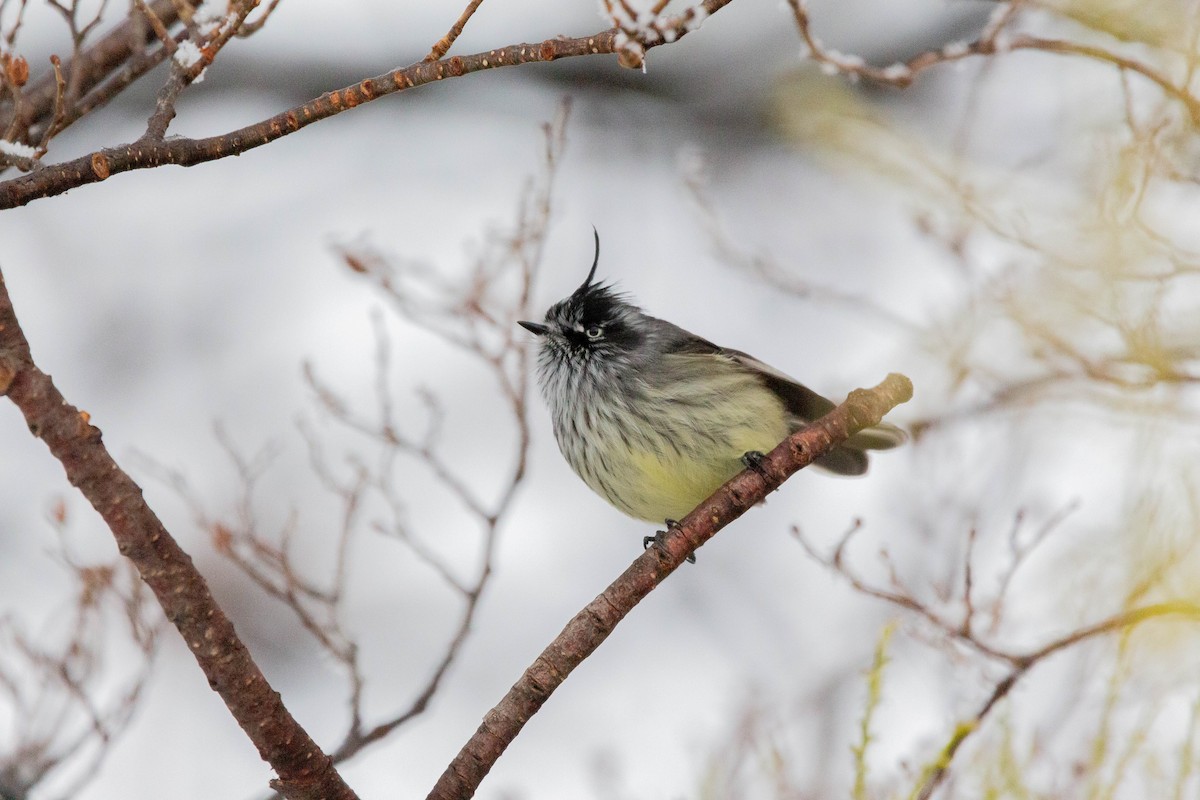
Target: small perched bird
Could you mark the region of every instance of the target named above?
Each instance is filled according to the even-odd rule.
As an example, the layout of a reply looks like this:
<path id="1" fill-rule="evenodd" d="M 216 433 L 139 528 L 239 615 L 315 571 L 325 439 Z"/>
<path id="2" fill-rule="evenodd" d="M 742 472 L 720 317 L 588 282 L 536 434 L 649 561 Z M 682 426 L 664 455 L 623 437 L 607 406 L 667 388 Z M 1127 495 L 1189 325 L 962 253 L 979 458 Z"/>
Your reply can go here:
<path id="1" fill-rule="evenodd" d="M 551 415 L 559 448 L 569 464 L 588 486 L 614 506 L 636 519 L 669 523 L 682 518 L 720 486 L 795 431 L 835 408 L 831 401 L 748 354 L 719 346 L 666 321 L 648 315 L 606 284 L 594 282 L 599 256 L 599 238 L 596 234 L 596 256 L 586 280 L 574 293 L 550 307 L 542 323 L 520 320 L 519 324 L 540 338 L 538 381 Z M 864 450 L 894 448 L 907 440 L 903 430 L 886 423 L 859 432 L 813 464 L 840 475 L 861 475 L 869 462 Z"/>

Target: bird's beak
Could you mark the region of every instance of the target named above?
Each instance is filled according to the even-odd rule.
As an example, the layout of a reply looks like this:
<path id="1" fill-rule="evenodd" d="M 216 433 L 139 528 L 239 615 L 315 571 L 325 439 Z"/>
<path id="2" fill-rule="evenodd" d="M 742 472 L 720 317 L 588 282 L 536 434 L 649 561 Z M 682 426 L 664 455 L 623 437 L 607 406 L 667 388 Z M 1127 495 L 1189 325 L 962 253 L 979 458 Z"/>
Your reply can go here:
<path id="1" fill-rule="evenodd" d="M 545 334 L 549 331 L 549 327 L 543 324 L 527 321 L 518 321 L 518 324 L 539 337 Z"/>

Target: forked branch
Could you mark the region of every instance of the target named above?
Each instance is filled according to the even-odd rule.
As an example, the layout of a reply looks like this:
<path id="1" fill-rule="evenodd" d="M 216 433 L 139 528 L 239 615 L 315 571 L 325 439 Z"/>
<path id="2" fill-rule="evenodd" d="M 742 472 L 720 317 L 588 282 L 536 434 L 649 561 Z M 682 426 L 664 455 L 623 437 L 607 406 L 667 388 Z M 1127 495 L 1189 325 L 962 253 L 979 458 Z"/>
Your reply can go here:
<path id="1" fill-rule="evenodd" d="M 330 92 L 270 118 L 229 133 L 198 139 L 185 137 L 159 138 L 151 136 L 126 145 L 100 149 L 90 154 L 0 182 L 0 209 L 22 206 L 38 198 L 56 196 L 79 186 L 104 180 L 117 173 L 171 164 L 189 166 L 239 154 L 269 143 L 329 117 L 387 95 L 450 78 L 495 68 L 588 55 L 618 53 L 630 38 L 612 28 L 588 37 L 548 39 L 538 44 L 516 44 L 476 54 L 433 61 L 421 61 Z M 659 38 L 640 43 L 643 49 L 675 41 L 695 28 L 697 19 L 703 19 L 728 4 L 731 0 L 705 0 L 677 18 L 665 20 L 655 28 Z"/>

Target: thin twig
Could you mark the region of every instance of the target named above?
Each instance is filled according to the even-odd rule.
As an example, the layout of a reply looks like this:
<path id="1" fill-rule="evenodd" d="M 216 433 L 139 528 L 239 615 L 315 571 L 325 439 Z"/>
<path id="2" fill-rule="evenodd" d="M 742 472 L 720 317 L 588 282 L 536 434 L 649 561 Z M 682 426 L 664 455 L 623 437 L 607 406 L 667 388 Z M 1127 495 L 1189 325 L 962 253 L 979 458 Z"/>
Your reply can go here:
<path id="1" fill-rule="evenodd" d="M 812 31 L 806 0 L 788 0 L 799 32 L 813 59 L 830 71 L 850 75 L 880 84 L 903 88 L 910 86 L 921 72 L 937 65 L 979 56 L 991 56 L 1018 50 L 1032 50 L 1055 54 L 1075 55 L 1115 66 L 1123 72 L 1135 73 L 1155 84 L 1166 95 L 1181 104 L 1190 116 L 1193 125 L 1200 127 L 1200 99 L 1191 93 L 1187 84 L 1181 85 L 1162 72 L 1141 61 L 1124 56 L 1102 47 L 1064 40 L 1020 34 L 1009 36 L 1006 28 L 1015 18 L 1023 3 L 1017 0 L 1006 4 L 1002 10 L 974 41 L 953 43 L 938 50 L 925 51 L 907 60 L 884 67 L 869 65 L 856 56 L 847 56 L 824 46 Z"/>
<path id="2" fill-rule="evenodd" d="M 787 267 L 771 256 L 757 251 L 744 243 L 747 237 L 743 234 L 731 232 L 726 220 L 721 214 L 709 190 L 709 178 L 703 153 L 692 147 L 681 160 L 682 177 L 686 188 L 703 220 L 702 228 L 708 236 L 717 255 L 734 268 L 741 270 L 795 297 L 820 303 L 837 303 L 847 309 L 893 325 L 907 331 L 916 331 L 916 325 L 901 315 L 879 304 L 867 295 L 844 291 L 836 286 L 819 284 L 799 277 L 795 274 L 798 270 Z"/>
<path id="3" fill-rule="evenodd" d="M 895 588 L 896 580 L 893 574 L 891 590 L 867 582 L 848 566 L 846 559 L 849 542 L 862 527 L 858 520 L 839 539 L 828 555 L 823 555 L 794 527 L 792 532 L 809 555 L 847 580 L 855 590 L 916 614 L 950 640 L 963 644 L 989 658 L 1007 664 L 1008 672 L 993 687 L 985 701 L 974 714 L 956 725 L 948 741 L 932 762 L 923 769 L 912 795 L 916 800 L 927 800 L 947 777 L 958 749 L 980 728 L 997 705 L 1033 667 L 1054 655 L 1089 640 L 1113 633 L 1124 633 L 1147 621 L 1174 617 L 1200 622 L 1200 604 L 1181 601 L 1156 603 L 1120 612 L 1098 622 L 1083 626 L 1032 649 L 1012 650 L 982 638 L 973 623 L 977 612 L 971 567 L 977 533 L 975 527 L 969 531 L 962 593 L 964 614 L 961 622 L 955 623 L 903 588 Z M 1017 532 L 1023 517 L 1018 515 L 1017 522 L 1009 536 L 1014 560 L 1004 571 L 993 614 L 997 618 L 1012 575 L 1027 557 L 1076 508 L 1073 503 L 1053 515 L 1043 524 L 1030 542 L 1024 545 L 1017 544 Z"/>
<path id="4" fill-rule="evenodd" d="M 77 793 L 97 776 L 98 767 L 132 720 L 152 672 L 160 634 L 166 626 L 130 562 L 96 565 L 78 563 L 65 536 L 66 504 L 60 501 L 50 517 L 60 542 L 56 558 L 72 575 L 77 591 L 71 622 L 61 630 L 61 644 L 48 644 L 46 635 L 29 637 L 11 617 L 0 618 L 0 687 L 7 695 L 12 712 L 11 738 L 0 755 L 0 794 L 6 797 L 28 797 L 55 773 L 75 773 L 59 791 L 67 798 Z M 136 649 L 139 663 L 127 674 L 120 675 L 106 649 L 113 641 L 106 633 L 113 616 L 125 618 L 128 641 Z"/>
<path id="5" fill-rule="evenodd" d="M 155 11 L 150 8 L 144 0 L 134 0 L 135 7 L 145 18 L 150 25 L 155 35 L 166 49 L 168 54 L 173 53 L 176 48 L 176 43 L 162 20 Z"/>
<path id="6" fill-rule="evenodd" d="M 1190 621 L 1200 621 L 1200 605 L 1179 601 L 1151 605 L 1119 613 L 1107 619 L 1072 632 L 1020 657 L 1012 671 L 995 684 L 992 691 L 976 713 L 966 721 L 957 726 L 955 732 L 934 763 L 925 770 L 914 794 L 917 800 L 928 800 L 947 777 L 955 755 L 963 743 L 980 728 L 991 712 L 1011 691 L 1016 684 L 1037 664 L 1056 653 L 1091 639 L 1110 634 L 1126 632 L 1148 621 L 1177 617 Z"/>
<path id="7" fill-rule="evenodd" d="M 541 174 L 525 188 L 511 233 L 497 237 L 475 263 L 465 288 L 438 284 L 435 274 L 410 269 L 423 283 L 436 282 L 436 302 L 413 302 L 407 295 L 406 268 L 371 252 L 345 248 L 340 253 L 354 272 L 376 282 L 400 315 L 464 349 L 495 377 L 517 432 L 514 463 L 497 498 L 489 502 L 468 489 L 468 482 L 439 455 L 442 407 L 427 389 L 418 394 L 430 412 L 430 421 L 423 434 L 408 436 L 397 416 L 391 385 L 395 372 L 390 363 L 390 348 L 382 323 L 376 318 L 376 421 L 357 418 L 348 410 L 350 403 L 323 386 L 317 394 L 331 417 L 382 444 L 385 455 L 374 485 L 397 521 L 402 514 L 392 472 L 398 452 L 412 456 L 461 502 L 483 531 L 478 564 L 472 577 L 461 578 L 412 532 L 397 524 L 395 534 L 462 596 L 463 606 L 457 625 L 432 673 L 406 709 L 368 728 L 362 723 L 363 711 L 355 707 L 350 728 L 332 757 L 340 763 L 425 712 L 466 642 L 490 579 L 499 535 L 525 473 L 530 442 L 527 399 L 529 390 L 528 346 L 512 334 L 515 320 L 531 316 L 532 284 L 539 270 L 550 217 L 550 197 L 565 141 L 569 104 L 565 104 L 553 122 L 544 125 L 545 163 Z"/>
<path id="8" fill-rule="evenodd" d="M 447 33 L 435 44 L 428 55 L 424 58 L 424 62 L 435 62 L 443 58 L 461 33 L 472 16 L 484 0 L 470 0 L 463 12 Z"/>
<path id="9" fill-rule="evenodd" d="M 280 0 L 271 0 L 271 2 L 260 16 L 252 21 L 247 20 L 242 22 L 237 31 L 236 35 L 240 38 L 247 38 L 258 32 L 263 27 L 279 5 Z"/>
<path id="10" fill-rule="evenodd" d="M 47 153 L 50 140 L 65 126 L 66 102 L 65 97 L 66 85 L 61 66 L 61 61 L 57 55 L 51 55 L 50 58 L 56 82 L 56 90 L 53 119 L 43 132 L 37 150 L 39 159 Z"/>
<path id="11" fill-rule="evenodd" d="M 41 140 L 57 113 L 57 103 L 63 107 L 61 122 L 56 125 L 55 135 L 88 113 L 100 107 L 166 57 L 163 47 L 152 47 L 158 40 L 141 13 L 132 6 L 126 20 L 75 53 L 61 70 L 75 82 L 73 95 L 64 89 L 60 95 L 57 76 L 53 70 L 32 82 L 22 94 L 23 101 L 19 107 L 0 110 L 0 128 L 16 132 L 3 138 L 13 139 L 19 135 L 29 141 Z M 150 0 L 148 6 L 165 25 L 171 26 L 179 20 L 170 0 Z"/>
<path id="12" fill-rule="evenodd" d="M 169 76 L 157 95 L 155 109 L 148 120 L 145 131 L 139 141 L 159 142 L 163 139 L 171 121 L 176 114 L 175 105 L 182 91 L 199 79 L 221 49 L 233 38 L 248 15 L 258 6 L 259 0 L 232 0 L 229 13 L 216 28 L 206 34 L 194 26 L 189 25 L 190 34 L 186 41 L 191 43 L 194 60 L 180 61 L 178 55 L 183 52 L 166 36 L 171 45 L 163 44 L 175 56 Z"/>

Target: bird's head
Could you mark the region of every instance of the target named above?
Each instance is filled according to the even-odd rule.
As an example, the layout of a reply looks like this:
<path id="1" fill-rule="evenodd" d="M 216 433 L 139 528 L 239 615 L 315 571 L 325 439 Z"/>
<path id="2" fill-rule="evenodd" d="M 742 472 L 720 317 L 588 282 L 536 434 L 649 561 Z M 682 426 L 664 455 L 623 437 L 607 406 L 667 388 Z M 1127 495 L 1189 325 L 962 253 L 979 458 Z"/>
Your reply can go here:
<path id="1" fill-rule="evenodd" d="M 570 295 L 554 304 L 547 311 L 543 322 L 519 321 L 520 325 L 539 337 L 543 354 L 551 359 L 579 363 L 589 361 L 594 356 L 616 355 L 632 351 L 645 337 L 639 326 L 642 316 L 642 312 L 608 284 L 594 282 L 599 256 L 599 236 L 595 233 L 595 259 L 583 284 Z"/>

